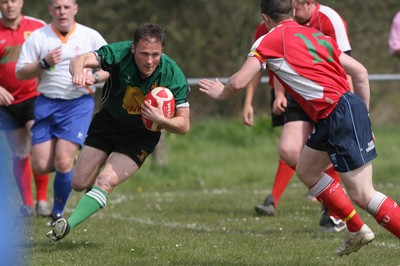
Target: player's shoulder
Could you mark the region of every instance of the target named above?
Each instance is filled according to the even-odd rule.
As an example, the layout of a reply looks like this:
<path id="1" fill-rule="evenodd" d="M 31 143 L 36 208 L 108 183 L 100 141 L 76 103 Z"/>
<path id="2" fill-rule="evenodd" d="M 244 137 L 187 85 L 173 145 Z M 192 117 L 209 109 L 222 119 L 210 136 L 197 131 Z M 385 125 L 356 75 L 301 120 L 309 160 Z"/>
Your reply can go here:
<path id="1" fill-rule="evenodd" d="M 109 48 L 116 51 L 126 51 L 130 52 L 131 51 L 131 47 L 133 42 L 128 40 L 124 40 L 126 41 L 121 41 L 110 43 L 106 46 Z"/>
<path id="2" fill-rule="evenodd" d="M 29 22 L 32 23 L 37 24 L 42 26 L 46 25 L 46 22 L 40 19 L 30 16 L 28 16 L 24 15 L 23 18 L 24 20 Z"/>
<path id="3" fill-rule="evenodd" d="M 100 36 L 100 33 L 96 30 L 88 26 L 78 23 L 76 23 L 76 29 L 86 34 L 99 34 Z"/>
<path id="4" fill-rule="evenodd" d="M 31 41 L 38 42 L 43 42 L 50 36 L 52 32 L 50 24 L 44 24 L 39 27 L 35 27 L 34 29 L 29 36 L 29 38 Z M 26 28 L 28 28 L 27 26 Z"/>
<path id="5" fill-rule="evenodd" d="M 169 67 L 174 68 L 180 69 L 180 68 L 174 59 L 173 59 L 167 55 L 168 54 L 163 53 L 161 59 L 163 63 L 164 64 Z"/>
<path id="6" fill-rule="evenodd" d="M 97 50 L 97 53 L 105 57 L 111 59 L 111 57 L 114 64 L 118 64 L 126 60 L 132 61 L 133 60 L 129 58 L 133 56 L 132 55 L 131 49 L 132 41 L 118 41 L 120 42 L 115 42 L 104 45 Z"/>
<path id="7" fill-rule="evenodd" d="M 256 40 L 260 37 L 268 33 L 269 30 L 268 29 L 263 21 L 259 23 L 255 31 L 254 36 L 254 40 Z"/>
<path id="8" fill-rule="evenodd" d="M 176 76 L 174 77 L 181 76 L 182 78 L 186 78 L 184 72 L 176 62 L 176 61 L 167 55 L 168 54 L 163 53 L 161 57 L 159 72 L 169 75 L 170 74 Z"/>
<path id="9" fill-rule="evenodd" d="M 43 27 L 47 24 L 43 20 L 29 16 L 23 16 L 23 17 L 20 24 L 22 29 L 29 30 L 35 30 Z"/>
<path id="10" fill-rule="evenodd" d="M 326 23 L 328 22 L 334 25 L 341 24 L 345 24 L 345 22 L 344 20 L 338 12 L 332 8 L 328 6 L 322 5 L 321 4 L 318 10 L 318 13 L 322 23 Z"/>

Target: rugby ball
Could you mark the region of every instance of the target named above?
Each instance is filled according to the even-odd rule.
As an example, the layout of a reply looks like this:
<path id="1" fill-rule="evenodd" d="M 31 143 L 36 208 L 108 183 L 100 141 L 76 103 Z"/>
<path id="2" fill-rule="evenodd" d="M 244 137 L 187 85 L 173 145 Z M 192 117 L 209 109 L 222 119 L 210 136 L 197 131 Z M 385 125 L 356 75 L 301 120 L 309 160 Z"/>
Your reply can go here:
<path id="1" fill-rule="evenodd" d="M 157 87 L 153 89 L 145 96 L 145 101 L 150 101 L 151 105 L 155 107 L 157 107 L 157 101 L 159 101 L 162 106 L 163 113 L 166 118 L 170 118 L 174 116 L 175 108 L 175 102 L 174 97 L 172 93 L 168 88 L 164 87 Z M 151 131 L 159 131 L 163 128 L 162 127 L 152 121 L 145 119 L 142 115 L 142 121 L 145 127 L 146 128 Z"/>

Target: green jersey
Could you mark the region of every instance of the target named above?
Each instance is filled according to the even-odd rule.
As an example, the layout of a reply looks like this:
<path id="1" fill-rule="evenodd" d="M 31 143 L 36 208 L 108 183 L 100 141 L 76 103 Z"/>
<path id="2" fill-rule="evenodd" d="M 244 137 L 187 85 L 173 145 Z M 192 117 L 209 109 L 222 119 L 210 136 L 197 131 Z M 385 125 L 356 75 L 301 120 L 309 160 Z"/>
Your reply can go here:
<path id="1" fill-rule="evenodd" d="M 105 110 L 118 121 L 132 123 L 137 125 L 142 124 L 141 119 L 141 106 L 144 101 L 145 97 L 153 88 L 162 86 L 168 88 L 173 94 L 177 107 L 184 107 L 189 105 L 188 102 L 189 87 L 187 79 L 180 68 L 171 58 L 164 54 L 162 54 L 160 62 L 155 71 L 152 75 L 145 79 L 140 78 L 139 70 L 136 64 L 131 49 L 132 41 L 124 41 L 110 44 L 102 47 L 96 51 L 99 56 L 101 68 L 110 73 L 110 77 L 106 82 L 103 89 L 102 103 Z"/>

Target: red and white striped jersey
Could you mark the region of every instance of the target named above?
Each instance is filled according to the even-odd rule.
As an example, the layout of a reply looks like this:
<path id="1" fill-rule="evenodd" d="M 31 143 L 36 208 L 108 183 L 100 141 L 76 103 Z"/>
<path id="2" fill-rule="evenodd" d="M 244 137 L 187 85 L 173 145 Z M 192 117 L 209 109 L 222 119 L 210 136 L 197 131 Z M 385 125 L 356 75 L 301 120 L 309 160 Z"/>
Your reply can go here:
<path id="1" fill-rule="evenodd" d="M 336 11 L 329 7 L 316 3 L 316 9 L 312 15 L 309 21 L 303 24 L 305 26 L 314 28 L 320 31 L 324 34 L 330 37 L 335 40 L 338 45 L 340 50 L 344 52 L 351 51 L 351 48 L 348 35 L 348 30 L 346 22 L 344 20 Z"/>
<path id="2" fill-rule="evenodd" d="M 341 97 L 346 91 L 350 90 L 345 71 L 341 65 L 339 59 L 341 51 L 335 41 L 314 28 L 305 27 L 292 20 L 284 20 L 267 34 L 257 40 L 254 44 L 249 55 L 255 57 L 268 67 L 278 78 L 289 93 L 299 104 L 306 113 L 316 122 L 320 119 L 326 118 L 332 111 Z"/>

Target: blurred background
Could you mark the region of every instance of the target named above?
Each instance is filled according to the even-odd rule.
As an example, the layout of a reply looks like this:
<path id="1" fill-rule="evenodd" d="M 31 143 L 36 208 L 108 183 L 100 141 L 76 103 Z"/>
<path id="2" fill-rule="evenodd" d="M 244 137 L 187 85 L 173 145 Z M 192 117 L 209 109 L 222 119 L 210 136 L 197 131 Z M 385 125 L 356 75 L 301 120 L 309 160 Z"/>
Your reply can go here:
<path id="1" fill-rule="evenodd" d="M 133 32 L 140 23 L 145 22 L 158 23 L 166 29 L 168 37 L 165 52 L 179 64 L 188 78 L 215 77 L 229 77 L 241 66 L 253 42 L 253 33 L 257 24 L 261 21 L 261 17 L 258 0 L 175 0 L 171 1 L 159 0 L 87 0 L 79 2 L 78 22 L 96 29 L 110 42 L 132 39 Z M 352 55 L 366 66 L 371 74 L 385 74 L 400 73 L 400 58 L 391 57 L 388 52 L 388 34 L 393 16 L 400 8 L 400 0 L 375 1 L 369 0 L 348 0 L 344 1 L 320 0 L 320 4 L 331 6 L 347 21 L 352 49 Z M 374 124 L 391 123 L 396 124 L 400 122 L 400 81 L 371 81 L 372 97 L 371 102 L 371 114 Z M 191 101 L 193 121 L 211 115 L 240 117 L 244 93 L 236 99 L 222 103 L 212 101 L 199 93 L 196 85 L 192 85 Z M 50 21 L 47 9 L 48 0 L 26 0 L 24 8 L 24 14 Z M 255 105 L 256 116 L 261 116 L 269 113 L 269 86 L 265 84 L 258 90 Z M 97 97 L 102 92 L 97 92 Z"/>

